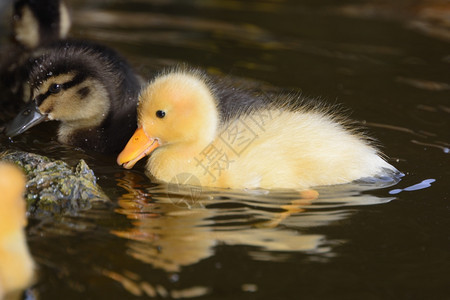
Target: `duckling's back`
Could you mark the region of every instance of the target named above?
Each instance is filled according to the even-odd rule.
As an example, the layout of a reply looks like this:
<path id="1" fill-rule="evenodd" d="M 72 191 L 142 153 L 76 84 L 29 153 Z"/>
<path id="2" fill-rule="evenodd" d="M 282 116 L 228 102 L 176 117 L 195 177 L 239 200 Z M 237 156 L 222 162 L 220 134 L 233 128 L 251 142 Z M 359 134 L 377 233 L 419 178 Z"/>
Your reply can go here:
<path id="1" fill-rule="evenodd" d="M 281 109 L 272 109 L 268 110 L 260 109 L 248 114 L 227 124 L 222 128 L 218 138 L 215 142 L 215 147 L 223 151 L 228 162 L 226 166 L 222 160 L 222 174 L 216 179 L 225 181 L 219 186 L 229 186 L 245 188 L 305 188 L 314 186 L 340 184 L 367 177 L 372 177 L 396 171 L 393 167 L 382 159 L 377 151 L 364 136 L 347 128 L 331 117 L 317 110 L 296 111 Z"/>

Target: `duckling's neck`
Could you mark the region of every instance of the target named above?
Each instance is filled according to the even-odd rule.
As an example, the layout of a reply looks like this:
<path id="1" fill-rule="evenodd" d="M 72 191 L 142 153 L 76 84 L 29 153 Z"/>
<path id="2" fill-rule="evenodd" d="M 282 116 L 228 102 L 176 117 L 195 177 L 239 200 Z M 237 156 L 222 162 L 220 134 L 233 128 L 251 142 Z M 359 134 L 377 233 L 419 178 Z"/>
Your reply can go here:
<path id="1" fill-rule="evenodd" d="M 92 118 L 90 119 L 62 122 L 59 127 L 58 134 L 58 139 L 61 143 L 70 144 L 72 143 L 71 139 L 75 134 L 81 132 L 79 131 L 93 130 L 100 126 L 103 120 L 102 118 Z"/>
<path id="2" fill-rule="evenodd" d="M 169 182 L 178 175 L 186 172 L 183 170 L 192 170 L 192 172 L 201 170 L 197 167 L 199 158 L 203 152 L 208 151 L 209 146 L 213 143 L 213 139 L 209 137 L 194 141 L 170 144 L 162 146 L 151 154 L 147 164 L 147 168 L 156 179 Z"/>

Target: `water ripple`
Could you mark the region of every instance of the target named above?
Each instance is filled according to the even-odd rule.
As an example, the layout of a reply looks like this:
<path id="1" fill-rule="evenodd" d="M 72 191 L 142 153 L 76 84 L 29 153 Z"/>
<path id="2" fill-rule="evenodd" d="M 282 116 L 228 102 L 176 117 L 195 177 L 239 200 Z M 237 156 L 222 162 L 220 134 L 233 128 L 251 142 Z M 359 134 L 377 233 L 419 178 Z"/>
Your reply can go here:
<path id="1" fill-rule="evenodd" d="M 286 190 L 271 191 L 265 190 L 238 191 L 234 190 L 202 188 L 201 192 L 193 199 L 189 185 L 174 191 L 169 184 L 159 184 L 153 187 L 146 188 L 136 183 L 133 175 L 118 179 L 118 185 L 127 190 L 118 200 L 119 207 L 116 212 L 125 216 L 132 221 L 133 227 L 123 230 L 111 230 L 113 234 L 127 240 L 128 252 L 134 258 L 169 272 L 178 272 L 182 268 L 212 256 L 219 245 L 243 245 L 251 248 L 249 255 L 256 260 L 288 260 L 294 253 L 301 252 L 327 257 L 333 256 L 333 246 L 342 242 L 333 240 L 318 230 L 311 230 L 346 218 L 352 214 L 350 207 L 387 203 L 395 198 L 391 196 L 380 197 L 367 193 L 371 190 L 393 185 L 396 181 L 389 182 L 376 180 L 332 187 L 322 187 L 315 190 L 300 191 Z"/>

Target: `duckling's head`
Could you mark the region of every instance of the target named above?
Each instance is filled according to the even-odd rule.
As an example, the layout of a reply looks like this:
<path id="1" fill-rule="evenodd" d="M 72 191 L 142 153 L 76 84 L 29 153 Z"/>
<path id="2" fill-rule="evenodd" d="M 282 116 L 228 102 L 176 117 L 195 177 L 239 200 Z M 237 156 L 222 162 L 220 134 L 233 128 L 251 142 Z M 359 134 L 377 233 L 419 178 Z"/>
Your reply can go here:
<path id="1" fill-rule="evenodd" d="M 197 71 L 176 70 L 163 74 L 152 81 L 140 94 L 138 109 L 138 129 L 117 159 L 118 164 L 128 168 L 133 167 L 136 162 L 153 151 L 159 146 L 161 150 L 176 146 L 205 147 L 214 140 L 219 122 L 219 114 L 213 92 L 203 74 Z"/>
<path id="2" fill-rule="evenodd" d="M 74 129 L 82 129 L 99 125 L 106 117 L 110 108 L 109 92 L 105 82 L 105 77 L 109 81 L 114 81 L 107 64 L 101 64 L 101 60 L 95 51 L 91 51 L 87 48 L 82 50 L 62 47 L 58 47 L 33 60 L 29 70 L 29 83 L 30 87 L 29 96 L 25 101 L 29 103 L 8 126 L 6 134 L 10 136 L 15 136 L 41 122 L 48 120 L 57 120 L 67 127 Z M 118 83 L 109 82 L 110 86 Z"/>
<path id="3" fill-rule="evenodd" d="M 13 23 L 13 37 L 15 41 L 27 48 L 32 49 L 50 43 L 59 39 L 64 39 L 67 35 L 71 25 L 71 22 L 68 10 L 63 1 L 57 0 L 16 0 L 14 4 Z"/>

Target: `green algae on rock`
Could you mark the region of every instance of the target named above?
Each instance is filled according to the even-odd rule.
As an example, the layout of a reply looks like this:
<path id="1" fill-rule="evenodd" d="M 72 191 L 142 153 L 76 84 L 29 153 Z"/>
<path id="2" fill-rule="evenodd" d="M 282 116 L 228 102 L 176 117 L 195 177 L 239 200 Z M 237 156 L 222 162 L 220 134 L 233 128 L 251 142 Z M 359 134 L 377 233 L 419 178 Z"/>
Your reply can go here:
<path id="1" fill-rule="evenodd" d="M 106 196 L 96 182 L 96 178 L 92 170 L 88 166 L 84 160 L 80 160 L 75 168 L 70 167 L 67 163 L 59 160 L 52 160 L 44 156 L 21 151 L 5 151 L 0 154 L 0 161 L 8 161 L 13 163 L 22 168 L 27 178 L 26 191 L 25 199 L 26 199 L 28 212 L 33 215 L 74 214 L 79 211 L 91 208 L 93 203 L 98 201 L 103 202 L 109 201 L 108 197 Z"/>

